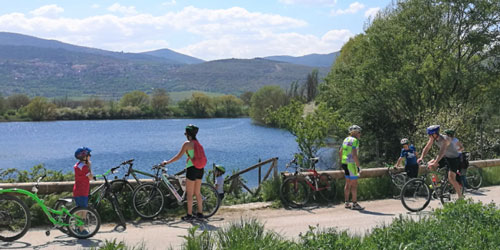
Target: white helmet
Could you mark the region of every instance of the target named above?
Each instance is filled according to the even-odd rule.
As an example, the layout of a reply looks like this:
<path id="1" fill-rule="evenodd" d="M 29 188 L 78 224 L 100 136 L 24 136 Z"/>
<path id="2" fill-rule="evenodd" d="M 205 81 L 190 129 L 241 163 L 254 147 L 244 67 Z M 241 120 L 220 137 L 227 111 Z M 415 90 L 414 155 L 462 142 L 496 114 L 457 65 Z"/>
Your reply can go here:
<path id="1" fill-rule="evenodd" d="M 402 138 L 404 139 L 401 139 L 400 143 L 401 145 L 408 144 L 409 144 L 409 140 L 406 138 Z"/>
<path id="2" fill-rule="evenodd" d="M 360 127 L 357 125 L 354 125 L 350 126 L 348 130 L 349 132 L 350 133 L 354 131 L 361 132 L 361 127 Z"/>

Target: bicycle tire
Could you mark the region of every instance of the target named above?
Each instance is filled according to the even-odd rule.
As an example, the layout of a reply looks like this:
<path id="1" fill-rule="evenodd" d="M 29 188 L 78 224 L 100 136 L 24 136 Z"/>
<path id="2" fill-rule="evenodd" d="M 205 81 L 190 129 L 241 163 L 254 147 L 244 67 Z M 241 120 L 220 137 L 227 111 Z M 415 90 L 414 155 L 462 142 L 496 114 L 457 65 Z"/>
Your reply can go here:
<path id="1" fill-rule="evenodd" d="M 412 179 L 405 183 L 401 191 L 400 199 L 404 207 L 408 210 L 412 212 L 417 212 L 422 210 L 426 208 L 430 202 L 431 198 L 431 193 L 429 188 L 423 179 Z"/>
<path id="2" fill-rule="evenodd" d="M 76 207 L 70 210 L 71 216 L 67 214 L 65 222 L 70 225 L 67 227 L 68 235 L 80 239 L 86 239 L 91 237 L 95 235 L 100 229 L 101 221 L 99 214 L 96 210 L 89 207 Z M 86 216 L 82 219 L 85 225 L 80 226 L 76 225 L 77 221 L 75 216 Z M 80 231 L 80 227 L 82 227 L 87 232 Z M 81 214 L 85 211 L 85 215 Z"/>
<path id="3" fill-rule="evenodd" d="M 211 185 L 207 183 L 202 183 L 201 186 L 202 203 L 202 209 L 204 217 L 204 218 L 208 218 L 214 215 L 218 210 L 220 206 L 220 201 L 217 190 Z M 193 207 L 192 211 L 197 213 L 197 209 L 198 203 L 195 196 L 193 203 Z"/>
<path id="4" fill-rule="evenodd" d="M 70 210 L 75 207 L 76 207 L 73 197 L 65 197 L 57 200 L 55 204 L 53 209 L 56 210 L 60 210 L 62 206 L 66 207 L 66 209 Z M 67 227 L 57 227 L 60 231 L 66 234 L 68 234 L 68 232 Z M 60 221 L 65 221 L 65 217 L 63 218 L 58 218 L 62 220 Z M 69 199 L 71 199 L 71 202 L 68 202 Z M 64 214 L 60 216 L 67 216 Z"/>
<path id="5" fill-rule="evenodd" d="M 335 181 L 330 175 L 323 173 L 318 177 L 318 186 L 319 192 L 323 199 L 328 202 L 332 202 L 335 200 L 336 194 L 336 185 Z"/>
<path id="6" fill-rule="evenodd" d="M 406 182 L 407 182 L 408 178 L 407 173 L 405 172 L 400 172 L 402 173 L 398 173 L 391 176 L 391 180 L 394 185 L 399 189 L 397 190 L 402 190 L 403 187 Z"/>
<path id="7" fill-rule="evenodd" d="M 441 192 L 437 194 L 439 194 L 440 200 L 443 205 L 450 202 L 454 202 L 459 199 L 459 197 L 453 186 L 449 181 L 450 180 L 446 180 L 442 186 L 439 188 L 441 188 Z M 460 183 L 461 187 L 461 192 L 463 196 L 464 192 L 463 183 Z"/>
<path id="8" fill-rule="evenodd" d="M 141 217 L 146 219 L 150 219 L 156 217 L 162 210 L 164 206 L 164 196 L 162 192 L 159 187 L 154 184 L 146 183 L 140 185 L 135 188 L 133 195 L 133 207 L 136 213 Z"/>
<path id="9" fill-rule="evenodd" d="M 304 179 L 295 176 L 285 179 L 280 188 L 280 196 L 285 206 L 295 207 L 298 208 L 303 206 L 308 203 L 310 193 L 309 191 L 310 187 L 307 184 Z"/>
<path id="10" fill-rule="evenodd" d="M 467 185 L 471 188 L 475 190 L 479 189 L 481 187 L 483 180 L 482 173 L 482 169 L 481 169 L 476 166 L 472 165 L 468 167 L 466 171 L 466 175 Z"/>
<path id="11" fill-rule="evenodd" d="M 26 204 L 22 200 L 17 197 L 10 195 L 2 194 L 4 195 L 0 195 L 0 241 L 10 242 L 18 239 L 24 236 L 27 232 L 30 227 L 31 223 L 31 219 L 30 212 Z M 17 230 L 12 232 L 11 230 Z"/>

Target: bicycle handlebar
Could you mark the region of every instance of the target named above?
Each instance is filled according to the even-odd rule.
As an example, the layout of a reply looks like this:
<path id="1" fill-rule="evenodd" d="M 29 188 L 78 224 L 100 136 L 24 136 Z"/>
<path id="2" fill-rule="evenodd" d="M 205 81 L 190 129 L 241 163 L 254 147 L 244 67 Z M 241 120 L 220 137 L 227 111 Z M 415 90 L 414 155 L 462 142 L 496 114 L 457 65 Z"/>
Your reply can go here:
<path id="1" fill-rule="evenodd" d="M 115 173 L 117 169 L 121 167 L 121 164 L 120 166 L 114 167 L 107 171 L 103 174 L 99 175 L 95 175 L 94 177 L 94 181 L 97 177 L 98 178 L 104 177 L 110 174 L 111 173 L 115 174 L 113 173 Z"/>
<path id="2" fill-rule="evenodd" d="M 120 165 L 123 165 L 130 164 L 134 161 L 133 157 L 132 159 L 130 159 L 121 163 Z"/>

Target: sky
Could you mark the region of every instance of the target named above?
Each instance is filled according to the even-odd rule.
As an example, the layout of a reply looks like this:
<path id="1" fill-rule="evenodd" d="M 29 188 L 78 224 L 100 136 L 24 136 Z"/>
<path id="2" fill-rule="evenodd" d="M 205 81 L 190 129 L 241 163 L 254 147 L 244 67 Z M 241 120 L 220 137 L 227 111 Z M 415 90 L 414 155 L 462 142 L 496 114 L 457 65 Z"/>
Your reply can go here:
<path id="1" fill-rule="evenodd" d="M 376 13 L 390 4 L 392 0 L 249 0 L 242 1 L 226 0 L 144 0 L 138 1 L 122 0 L 1 0 L 0 17 L 0 31 L 24 34 L 46 39 L 53 39 L 72 44 L 114 51 L 135 52 L 142 52 L 166 48 L 205 60 L 211 60 L 233 58 L 250 58 L 281 55 L 300 56 L 314 53 L 323 54 L 339 51 L 344 43 L 357 34 L 362 33 L 365 26 Z"/>

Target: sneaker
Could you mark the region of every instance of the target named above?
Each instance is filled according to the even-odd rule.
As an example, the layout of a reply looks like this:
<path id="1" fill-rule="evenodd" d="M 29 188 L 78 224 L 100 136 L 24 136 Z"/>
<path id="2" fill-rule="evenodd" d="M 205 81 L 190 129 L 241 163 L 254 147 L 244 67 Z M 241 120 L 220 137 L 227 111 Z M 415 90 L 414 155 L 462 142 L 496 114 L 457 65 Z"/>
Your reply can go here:
<path id="1" fill-rule="evenodd" d="M 356 201 L 354 204 L 353 202 L 353 205 L 351 209 L 354 210 L 363 210 L 364 208 L 360 206 Z"/>
<path id="2" fill-rule="evenodd" d="M 195 217 L 197 217 L 195 218 L 200 220 L 205 218 L 203 214 L 201 213 L 197 213 Z"/>
<path id="3" fill-rule="evenodd" d="M 349 202 L 345 202 L 345 206 L 343 206 L 347 209 L 351 209 L 351 204 Z"/>
<path id="4" fill-rule="evenodd" d="M 181 220 L 186 221 L 191 221 L 195 218 L 193 217 L 195 216 L 188 214 L 185 216 L 181 217 Z"/>
<path id="5" fill-rule="evenodd" d="M 84 229 L 84 231 L 83 229 L 80 233 L 80 235 L 85 236 L 83 235 L 87 235 L 90 233 L 88 231 Z"/>

